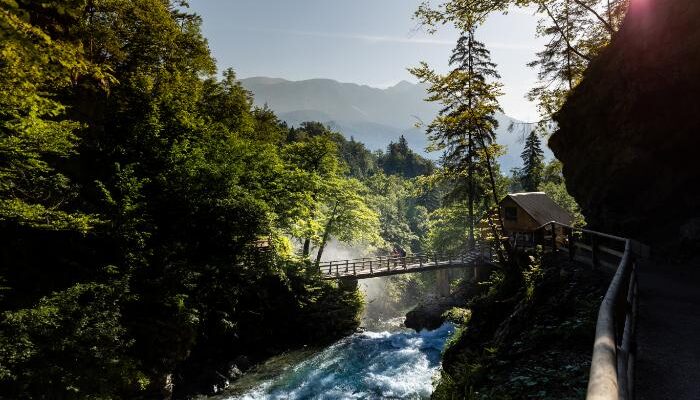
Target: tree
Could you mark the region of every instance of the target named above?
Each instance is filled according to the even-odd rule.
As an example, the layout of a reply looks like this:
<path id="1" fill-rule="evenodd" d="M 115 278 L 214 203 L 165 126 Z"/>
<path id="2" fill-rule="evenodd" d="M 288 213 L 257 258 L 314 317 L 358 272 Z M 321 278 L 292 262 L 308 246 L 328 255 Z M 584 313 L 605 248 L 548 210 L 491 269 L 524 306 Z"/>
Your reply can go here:
<path id="1" fill-rule="evenodd" d="M 494 65 L 490 60 L 490 53 L 481 42 L 477 41 L 474 34 L 478 18 L 472 14 L 467 18 L 466 29 L 460 37 L 450 59 L 450 65 L 454 67 L 447 75 L 438 75 L 424 63 L 420 67 L 409 70 L 422 81 L 430 85 L 428 101 L 440 102 L 443 106 L 437 118 L 429 124 L 427 129 L 433 150 L 443 150 L 443 166 L 448 176 L 454 178 L 462 176 L 466 181 L 466 197 L 468 204 L 468 222 L 470 243 L 474 243 L 474 226 L 475 222 L 474 203 L 482 191 L 476 191 L 477 174 L 479 170 L 488 173 L 494 197 L 494 203 L 498 201 L 489 148 L 493 144 L 498 123 L 494 114 L 501 110 L 498 100 L 501 84 L 490 81 L 499 78 Z"/>
<path id="2" fill-rule="evenodd" d="M 341 165 L 337 157 L 337 147 L 329 136 L 319 134 L 307 136 L 304 140 L 292 143 L 285 147 L 284 152 L 287 163 L 298 171 L 297 183 L 300 191 L 304 193 L 304 202 L 306 210 L 292 231 L 292 235 L 303 239 L 302 256 L 307 258 L 310 254 L 311 246 L 314 241 L 318 242 L 317 234 L 322 229 L 319 223 L 319 201 L 334 189 L 330 183 L 335 181 L 342 174 Z"/>
<path id="3" fill-rule="evenodd" d="M 559 205 L 570 212 L 574 217 L 574 226 L 585 226 L 585 220 L 581 212 L 580 207 L 572 196 L 568 193 L 562 171 L 562 163 L 555 159 L 544 165 L 544 171 L 542 175 L 542 180 L 537 189 L 543 191 Z"/>
<path id="4" fill-rule="evenodd" d="M 381 238 L 390 246 L 398 246 L 404 249 L 414 249 L 413 243 L 417 241 L 418 237 L 409 224 L 408 214 L 412 208 L 412 183 L 397 175 L 387 175 L 380 172 L 367 179 L 365 183 L 371 193 L 369 197 L 370 206 L 378 213 L 379 217 Z"/>
<path id="5" fill-rule="evenodd" d="M 432 173 L 434 169 L 433 163 L 417 154 L 408 147 L 408 142 L 402 134 L 397 142 L 392 142 L 388 145 L 386 153 L 379 157 L 378 163 L 385 173 L 392 175 L 396 174 L 408 178 L 413 178 L 422 175 L 428 175 Z"/>
<path id="6" fill-rule="evenodd" d="M 539 124 L 544 128 L 551 121 L 551 117 L 560 107 L 570 91 L 578 84 L 584 71 L 589 64 L 612 39 L 621 24 L 629 4 L 629 0 L 482 0 L 478 1 L 449 0 L 438 3 L 422 2 L 414 16 L 433 33 L 438 26 L 449 23 L 462 30 L 471 24 L 475 16 L 481 19 L 494 12 L 506 12 L 512 6 L 526 7 L 535 6 L 541 18 L 537 31 L 537 35 L 548 38 L 545 48 L 537 54 L 538 58 L 528 65 L 539 69 L 539 81 L 529 93 L 529 97 L 538 102 L 541 118 Z"/>
<path id="7" fill-rule="evenodd" d="M 367 189 L 356 179 L 341 179 L 331 183 L 331 188 L 325 200 L 325 209 L 321 223 L 323 227 L 315 263 L 318 267 L 329 238 L 333 237 L 342 242 L 349 243 L 364 242 L 371 245 L 380 244 L 381 240 L 379 236 L 379 219 L 377 213 L 370 209 L 365 200 L 367 196 Z"/>
<path id="8" fill-rule="evenodd" d="M 312 245 L 320 246 L 316 258 L 316 265 L 320 261 L 327 242 L 332 236 L 343 242 L 351 242 L 365 240 L 370 243 L 379 242 L 377 214 L 368 207 L 364 198 L 366 190 L 360 182 L 355 179 L 346 177 L 348 169 L 337 147 L 348 144 L 340 134 L 330 131 L 322 124 L 315 122 L 307 122 L 302 124 L 297 134 L 297 141 L 284 147 L 285 157 L 289 166 L 295 171 L 296 190 L 304 194 L 304 199 L 300 202 L 304 207 L 297 222 L 291 229 L 291 235 L 302 239 L 302 258 L 310 257 Z"/>
<path id="9" fill-rule="evenodd" d="M 535 129 L 533 129 L 527 137 L 525 143 L 524 149 L 521 155 L 523 162 L 523 167 L 520 172 L 520 177 L 524 191 L 536 191 L 542 179 L 542 175 L 544 167 L 544 153 L 541 147 L 541 141 Z"/>
<path id="10" fill-rule="evenodd" d="M 292 348 L 353 332 L 360 303 L 356 291 L 343 289 L 305 272 L 305 265 L 289 255 L 286 236 L 315 210 L 319 218 L 328 215 L 322 186 L 345 173 L 331 139 L 307 135 L 301 143 L 284 144 L 289 132 L 269 110 L 253 107 L 251 96 L 228 70 L 220 80 L 200 28 L 201 18 L 187 12 L 185 2 L 164 0 L 58 1 L 0 0 L 0 240 L 5 245 L 0 253 L 0 390 L 8 398 L 152 398 L 173 396 L 184 399 L 194 392 L 210 390 L 223 379 L 213 371 L 226 371 L 226 364 L 244 353 L 255 361 L 268 354 L 265 344 L 273 341 Z M 334 315 L 319 317 L 323 309 L 338 309 Z"/>
<path id="11" fill-rule="evenodd" d="M 87 231 L 99 221 L 94 215 L 79 212 L 72 206 L 77 193 L 74 183 L 60 166 L 75 153 L 81 124 L 67 115 L 67 104 L 52 93 L 72 88 L 81 79 L 93 78 L 106 85 L 114 80 L 112 76 L 86 58 L 80 42 L 56 37 L 55 32 L 65 29 L 66 24 L 74 23 L 80 13 L 80 6 L 49 3 L 43 5 L 45 15 L 40 19 L 30 11 L 13 1 L 2 1 L 0 8 L 0 221 L 51 229 Z"/>

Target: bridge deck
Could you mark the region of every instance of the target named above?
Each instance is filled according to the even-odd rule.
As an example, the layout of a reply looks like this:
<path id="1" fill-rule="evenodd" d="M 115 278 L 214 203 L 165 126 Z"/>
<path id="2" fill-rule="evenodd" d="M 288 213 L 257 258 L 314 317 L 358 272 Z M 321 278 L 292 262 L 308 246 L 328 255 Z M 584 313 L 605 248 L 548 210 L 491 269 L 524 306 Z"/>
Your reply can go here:
<path id="1" fill-rule="evenodd" d="M 345 278 L 362 279 L 442 269 L 451 268 L 462 268 L 475 265 L 483 261 L 488 255 L 484 256 L 482 250 L 475 250 L 458 256 L 416 255 L 404 257 L 383 257 L 323 262 L 319 264 L 319 270 L 325 279 L 338 279 Z"/>

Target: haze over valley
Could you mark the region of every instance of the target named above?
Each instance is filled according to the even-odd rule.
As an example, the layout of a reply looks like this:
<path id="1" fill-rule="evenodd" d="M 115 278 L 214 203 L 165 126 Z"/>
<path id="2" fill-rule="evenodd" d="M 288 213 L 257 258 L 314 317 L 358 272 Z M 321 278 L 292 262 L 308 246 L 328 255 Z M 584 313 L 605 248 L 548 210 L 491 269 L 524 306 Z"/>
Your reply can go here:
<path id="1" fill-rule="evenodd" d="M 440 152 L 427 153 L 428 138 L 423 128 L 417 128 L 416 123 L 429 123 L 439 111 L 440 105 L 424 101 L 426 94 L 425 87 L 405 81 L 384 89 L 351 83 L 343 83 L 329 79 L 316 79 L 292 81 L 279 78 L 259 77 L 252 77 L 240 80 L 244 87 L 253 93 L 256 105 L 261 106 L 267 105 L 271 109 L 284 121 L 291 126 L 297 126 L 306 121 L 319 121 L 338 131 L 363 143 L 371 150 L 379 149 L 384 150 L 391 141 L 396 141 L 400 135 L 404 135 L 412 149 L 434 160 L 440 158 Z M 499 158 L 502 173 L 508 173 L 513 168 L 521 167 L 520 155 L 523 149 L 523 136 L 527 128 L 524 123 L 499 112 L 496 116 L 500 125 L 497 133 L 498 143 L 507 146 L 507 154 Z M 545 147 L 545 158 L 552 159 L 551 151 Z M 510 124 L 514 124 L 514 129 L 509 131 Z"/>

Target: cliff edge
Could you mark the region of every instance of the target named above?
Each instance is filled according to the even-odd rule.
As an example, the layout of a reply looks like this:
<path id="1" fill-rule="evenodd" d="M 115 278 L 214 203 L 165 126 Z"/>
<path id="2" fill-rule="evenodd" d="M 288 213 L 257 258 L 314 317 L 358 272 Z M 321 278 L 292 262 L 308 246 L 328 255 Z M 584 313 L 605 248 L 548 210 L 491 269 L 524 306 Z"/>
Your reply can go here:
<path id="1" fill-rule="evenodd" d="M 555 118 L 560 128 L 550 138 L 549 145 L 558 159 L 562 161 L 569 191 L 578 201 L 589 224 L 594 229 L 632 237 L 660 248 L 684 243 L 686 249 L 698 248 L 700 240 L 700 71 L 700 3 L 696 0 L 632 0 L 626 20 L 608 48 L 591 64 L 584 78 Z"/>

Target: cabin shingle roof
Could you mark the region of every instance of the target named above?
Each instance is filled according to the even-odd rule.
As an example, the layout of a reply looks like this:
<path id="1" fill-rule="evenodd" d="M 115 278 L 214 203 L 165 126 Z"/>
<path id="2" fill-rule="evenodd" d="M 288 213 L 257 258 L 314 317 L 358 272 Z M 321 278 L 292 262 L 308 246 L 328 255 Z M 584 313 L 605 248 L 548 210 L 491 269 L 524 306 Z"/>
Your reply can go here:
<path id="1" fill-rule="evenodd" d="M 573 223 L 574 217 L 566 210 L 557 204 L 548 196 L 543 192 L 529 192 L 523 193 L 509 194 L 507 197 L 511 199 L 531 216 L 538 224 L 542 225 L 547 223 L 553 221 L 569 225 Z"/>

